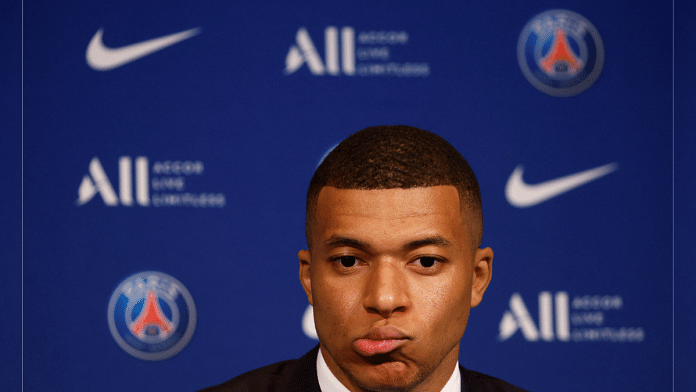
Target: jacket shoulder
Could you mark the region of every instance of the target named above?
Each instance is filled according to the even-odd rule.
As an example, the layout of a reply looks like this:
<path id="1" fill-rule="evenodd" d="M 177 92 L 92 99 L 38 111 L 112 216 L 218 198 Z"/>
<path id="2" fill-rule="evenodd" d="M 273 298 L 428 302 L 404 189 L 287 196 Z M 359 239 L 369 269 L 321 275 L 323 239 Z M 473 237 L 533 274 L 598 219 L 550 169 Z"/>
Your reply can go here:
<path id="1" fill-rule="evenodd" d="M 201 390 L 200 392 L 289 392 L 297 391 L 320 392 L 320 388 L 318 382 L 316 372 L 316 359 L 319 345 L 297 360 L 287 360 L 253 370 L 238 376 L 224 383 Z"/>
<path id="2" fill-rule="evenodd" d="M 467 389 L 462 389 L 468 392 L 529 392 L 524 389 L 520 388 L 500 379 L 479 372 L 468 370 L 460 366 L 462 380 L 462 384 Z"/>

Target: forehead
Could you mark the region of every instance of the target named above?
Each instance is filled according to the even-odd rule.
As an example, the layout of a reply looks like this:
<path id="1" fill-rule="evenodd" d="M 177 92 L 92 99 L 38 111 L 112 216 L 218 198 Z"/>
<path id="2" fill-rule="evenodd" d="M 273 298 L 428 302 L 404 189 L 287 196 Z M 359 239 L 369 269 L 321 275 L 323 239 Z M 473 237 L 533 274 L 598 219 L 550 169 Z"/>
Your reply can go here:
<path id="1" fill-rule="evenodd" d="M 452 241 L 468 234 L 468 230 L 462 219 L 458 192 L 454 186 L 440 186 L 404 189 L 397 188 L 373 190 L 339 189 L 327 186 L 323 188 L 318 196 L 313 237 L 317 240 L 325 239 L 333 235 L 348 235 L 354 237 L 372 237 L 360 239 L 370 240 L 374 237 L 399 241 L 403 237 L 435 234 L 449 236 Z"/>
<path id="2" fill-rule="evenodd" d="M 454 186 L 440 186 L 402 189 L 400 188 L 369 190 L 351 189 L 341 189 L 328 186 L 322 188 L 318 197 L 317 206 L 318 212 L 341 215 L 369 216 L 384 219 L 395 219 L 428 214 L 454 214 L 459 215 L 460 207 L 458 192 Z"/>

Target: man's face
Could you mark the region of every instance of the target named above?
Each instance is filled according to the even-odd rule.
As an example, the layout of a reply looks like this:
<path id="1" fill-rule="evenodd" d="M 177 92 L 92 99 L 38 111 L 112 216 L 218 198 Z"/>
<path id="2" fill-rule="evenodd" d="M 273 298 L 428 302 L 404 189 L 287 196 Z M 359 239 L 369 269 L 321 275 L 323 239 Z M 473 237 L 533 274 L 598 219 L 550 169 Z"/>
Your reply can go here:
<path id="1" fill-rule="evenodd" d="M 324 357 L 333 374 L 352 391 L 397 388 L 417 391 L 440 390 L 451 376 L 458 358 L 459 344 L 467 323 L 470 308 L 478 305 L 490 279 L 493 253 L 490 249 L 472 249 L 471 231 L 466 218 L 460 211 L 458 192 L 452 185 L 421 188 L 373 190 L 345 190 L 325 186 L 319 194 L 314 223 L 311 228 L 312 251 L 300 251 L 300 279 L 314 309 L 315 323 Z"/>

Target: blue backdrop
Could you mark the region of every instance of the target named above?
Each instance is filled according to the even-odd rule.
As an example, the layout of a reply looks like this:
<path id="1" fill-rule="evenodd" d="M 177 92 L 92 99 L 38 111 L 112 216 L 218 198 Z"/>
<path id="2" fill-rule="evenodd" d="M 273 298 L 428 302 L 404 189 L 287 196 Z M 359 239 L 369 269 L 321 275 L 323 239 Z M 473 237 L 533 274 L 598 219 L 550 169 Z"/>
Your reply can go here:
<path id="1" fill-rule="evenodd" d="M 499 377 L 532 391 L 660 391 L 673 389 L 673 204 L 672 4 L 656 1 L 589 2 L 560 0 L 529 3 L 308 2 L 295 4 L 274 1 L 145 3 L 133 1 L 23 4 L 23 390 L 194 390 L 224 381 L 249 369 L 299 356 L 318 343 L 305 316 L 310 309 L 297 277 L 297 251 L 304 247 L 304 199 L 313 170 L 326 151 L 354 131 L 377 124 L 407 124 L 436 132 L 452 143 L 468 160 L 480 180 L 484 213 L 484 244 L 495 250 L 494 277 L 482 304 L 473 310 L 459 357 L 463 366 Z M 513 173 L 522 172 L 522 183 L 536 185 L 600 167 L 605 171 L 537 203 L 522 205 Z M 677 364 L 689 359 L 694 334 L 678 348 Z M 14 354 L 18 353 L 18 339 L 4 338 Z M 552 53 L 558 61 L 546 70 L 542 64 Z M 144 332 L 136 329 L 139 319 L 151 320 Z M 15 376 L 7 377 L 12 390 L 22 382 Z M 693 16 L 692 6 L 679 17 Z M 16 289 L 7 294 L 16 303 Z"/>

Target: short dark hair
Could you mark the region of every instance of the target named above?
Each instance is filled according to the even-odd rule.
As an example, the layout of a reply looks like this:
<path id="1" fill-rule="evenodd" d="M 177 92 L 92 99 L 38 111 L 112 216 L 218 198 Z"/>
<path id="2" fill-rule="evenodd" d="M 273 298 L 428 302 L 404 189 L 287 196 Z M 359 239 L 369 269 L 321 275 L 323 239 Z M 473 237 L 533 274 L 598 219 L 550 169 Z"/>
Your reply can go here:
<path id="1" fill-rule="evenodd" d="M 425 187 L 451 185 L 457 189 L 459 197 L 461 210 L 466 211 L 471 219 L 470 226 L 474 250 L 480 246 L 482 237 L 482 206 L 479 185 L 474 173 L 468 163 L 454 147 L 438 135 L 411 126 L 398 125 L 369 127 L 351 135 L 334 148 L 325 158 L 316 170 L 310 182 L 306 204 L 306 234 L 308 246 L 312 247 L 310 233 L 314 220 L 319 193 L 323 187 L 329 186 L 341 189 L 357 189 L 366 190 Z"/>

